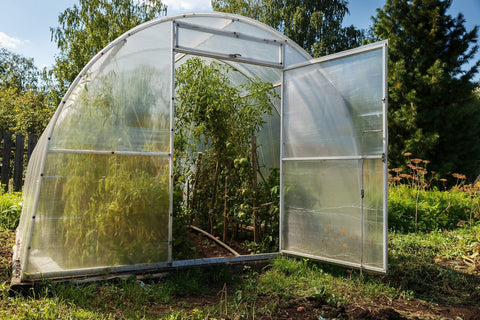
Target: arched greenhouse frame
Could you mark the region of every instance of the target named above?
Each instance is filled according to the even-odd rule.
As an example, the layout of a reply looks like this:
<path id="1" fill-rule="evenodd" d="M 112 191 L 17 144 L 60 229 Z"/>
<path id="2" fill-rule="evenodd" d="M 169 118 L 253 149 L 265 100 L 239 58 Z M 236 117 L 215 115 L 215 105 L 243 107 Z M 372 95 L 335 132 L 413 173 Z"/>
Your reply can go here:
<path id="1" fill-rule="evenodd" d="M 75 79 L 41 137 L 29 162 L 24 188 L 24 205 L 17 233 L 14 251 L 13 283 L 29 283 L 40 279 L 81 277 L 106 274 L 139 273 L 186 266 L 265 259 L 284 254 L 310 258 L 378 272 L 387 272 L 387 86 L 386 77 L 387 41 L 380 42 L 316 59 L 279 32 L 257 21 L 237 15 L 213 12 L 185 14 L 160 18 L 143 24 L 120 36 L 92 59 Z M 225 75 L 233 85 L 238 86 L 256 82 L 269 83 L 274 93 L 270 96 L 271 112 L 263 116 L 263 126 L 258 132 L 258 160 L 264 169 L 278 168 L 280 174 L 279 235 L 278 251 L 230 257 L 186 258 L 174 253 L 175 167 L 181 161 L 175 158 L 176 110 L 178 102 L 176 82 L 178 68 L 194 57 L 206 65 L 214 63 L 225 67 Z"/>

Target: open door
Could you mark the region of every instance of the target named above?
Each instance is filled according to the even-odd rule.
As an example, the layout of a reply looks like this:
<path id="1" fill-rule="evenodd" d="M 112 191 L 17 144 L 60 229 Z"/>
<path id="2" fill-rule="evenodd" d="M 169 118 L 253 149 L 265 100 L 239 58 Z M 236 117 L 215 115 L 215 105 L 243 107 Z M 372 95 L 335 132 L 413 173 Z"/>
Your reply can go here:
<path id="1" fill-rule="evenodd" d="M 281 199 L 280 252 L 386 273 L 387 267 L 387 106 L 386 65 L 387 41 L 377 43 L 314 60 L 283 70 L 283 92 L 281 150 Z"/>

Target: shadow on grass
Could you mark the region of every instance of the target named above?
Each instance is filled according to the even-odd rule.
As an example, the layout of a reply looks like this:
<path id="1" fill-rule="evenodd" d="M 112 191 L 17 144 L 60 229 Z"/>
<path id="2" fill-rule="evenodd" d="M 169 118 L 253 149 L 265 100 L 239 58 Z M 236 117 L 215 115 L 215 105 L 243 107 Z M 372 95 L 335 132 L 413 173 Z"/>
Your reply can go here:
<path id="1" fill-rule="evenodd" d="M 411 293 L 417 298 L 427 301 L 440 304 L 480 307 L 480 276 L 478 266 L 476 272 L 470 273 L 458 270 L 451 266 L 462 265 L 462 259 L 450 264 L 443 260 L 427 255 L 418 247 L 418 251 L 409 253 L 389 253 L 389 273 L 384 277 L 384 281 L 401 290 Z M 480 259 L 476 262 L 480 267 Z"/>

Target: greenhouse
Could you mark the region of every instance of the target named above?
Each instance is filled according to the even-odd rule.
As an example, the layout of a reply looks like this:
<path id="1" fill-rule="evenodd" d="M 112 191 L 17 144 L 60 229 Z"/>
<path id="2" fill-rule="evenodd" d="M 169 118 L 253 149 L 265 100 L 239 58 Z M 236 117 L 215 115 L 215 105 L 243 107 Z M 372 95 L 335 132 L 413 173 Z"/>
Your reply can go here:
<path id="1" fill-rule="evenodd" d="M 125 273 L 137 274 L 188 266 L 265 259 L 281 254 L 303 257 L 379 272 L 387 271 L 387 206 L 386 41 L 316 59 L 279 32 L 257 21 L 237 15 L 213 12 L 163 17 L 143 24 L 125 33 L 102 50 L 88 63 L 72 84 L 40 139 L 29 162 L 24 187 L 24 204 L 14 248 L 12 283 L 28 283 L 41 279 L 72 278 Z M 189 234 L 201 228 L 227 243 L 239 244 L 247 240 L 248 250 L 232 256 L 202 256 Z"/>

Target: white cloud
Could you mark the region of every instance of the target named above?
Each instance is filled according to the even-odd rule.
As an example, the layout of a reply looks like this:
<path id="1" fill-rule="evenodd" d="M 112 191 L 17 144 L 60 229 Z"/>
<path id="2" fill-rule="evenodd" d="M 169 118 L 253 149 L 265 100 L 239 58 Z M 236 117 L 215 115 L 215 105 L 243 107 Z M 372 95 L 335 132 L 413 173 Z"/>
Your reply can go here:
<path id="1" fill-rule="evenodd" d="M 2 32 L 0 32 L 0 47 L 4 47 L 8 49 L 14 49 L 18 48 L 19 45 L 23 43 L 23 41 L 19 39 L 12 37 L 11 37 L 6 34 Z"/>
<path id="2" fill-rule="evenodd" d="M 211 4 L 211 0 L 163 0 L 162 2 L 168 6 L 167 10 L 170 13 L 182 11 L 184 12 L 187 11 L 195 12 L 196 11 L 212 11 Z"/>

